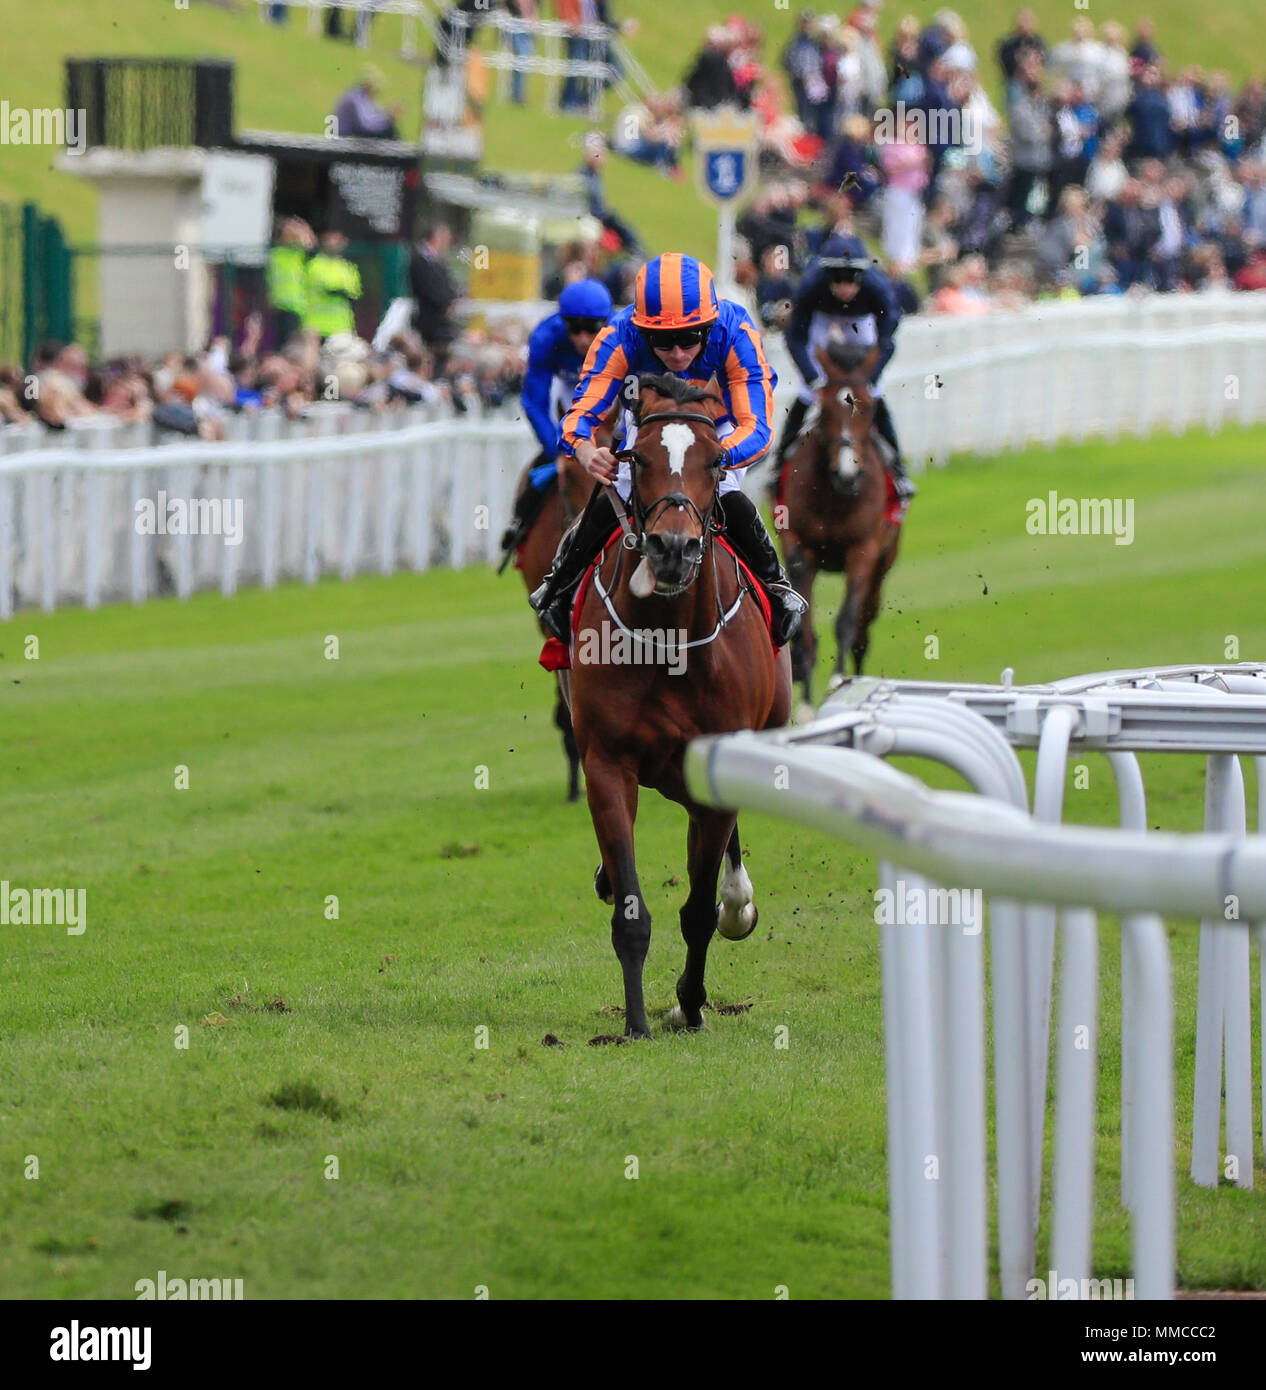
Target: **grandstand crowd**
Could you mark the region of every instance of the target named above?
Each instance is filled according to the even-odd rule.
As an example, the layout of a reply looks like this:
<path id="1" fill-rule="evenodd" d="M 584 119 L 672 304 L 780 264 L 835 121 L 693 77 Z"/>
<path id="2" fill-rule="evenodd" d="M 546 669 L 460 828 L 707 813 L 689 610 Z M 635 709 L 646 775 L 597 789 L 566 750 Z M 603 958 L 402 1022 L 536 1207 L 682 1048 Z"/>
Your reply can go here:
<path id="1" fill-rule="evenodd" d="M 541 295 L 551 300 L 578 278 L 601 278 L 617 304 L 629 303 L 633 279 L 647 256 L 635 228 L 606 201 L 602 175 L 610 157 L 641 161 L 679 180 L 690 110 L 729 104 L 754 111 L 759 119 L 762 179 L 758 195 L 740 216 L 735 283 L 767 329 L 781 328 L 797 283 L 823 239 L 834 233 L 861 233 L 896 284 L 906 311 L 972 315 L 1017 309 L 1036 298 L 1266 288 L 1266 85 L 1251 79 L 1235 92 L 1225 74 L 1173 62 L 1151 22 L 1133 31 L 1077 13 L 1067 34 L 1042 34 L 1031 11 L 1022 11 L 994 53 L 979 55 L 963 19 L 951 10 L 899 20 L 887 45 L 879 38 L 881 0 L 863 0 L 847 16 L 803 10 L 782 52 L 769 52 L 762 28 L 737 15 L 708 29 L 679 86 L 624 108 L 605 132 L 586 136 L 581 170 L 595 235 L 559 247 L 546 266 Z M 280 225 L 269 268 L 269 313 L 249 317 L 236 343 L 219 337 L 200 353 L 93 363 L 79 344 L 46 343 L 29 364 L 0 366 L 0 424 L 37 420 L 54 430 L 97 415 L 152 421 L 160 430 L 217 440 L 236 411 L 275 408 L 300 416 L 316 401 L 338 399 L 376 410 L 417 403 L 449 403 L 458 411 L 499 404 L 519 393 L 529 322 L 510 319 L 483 326 L 460 318 L 460 249 L 443 223 L 424 226 L 410 263 L 413 315 L 370 343 L 356 333 L 354 310 L 361 283 L 342 238 L 288 218 Z M 339 107 L 387 135 L 393 110 L 376 105 L 382 76 L 372 69 Z M 570 5 L 567 15 L 615 26 L 608 7 Z M 996 107 L 981 78 L 996 63 L 1003 101 Z M 548 14 L 550 6 L 515 4 L 515 14 Z"/>

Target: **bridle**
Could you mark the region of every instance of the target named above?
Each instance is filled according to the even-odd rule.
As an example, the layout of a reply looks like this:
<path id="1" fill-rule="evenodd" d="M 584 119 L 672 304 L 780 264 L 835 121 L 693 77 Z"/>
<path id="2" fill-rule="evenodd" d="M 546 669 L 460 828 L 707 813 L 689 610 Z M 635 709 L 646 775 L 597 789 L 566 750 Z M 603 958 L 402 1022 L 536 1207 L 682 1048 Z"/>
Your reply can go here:
<path id="1" fill-rule="evenodd" d="M 646 527 L 661 511 L 670 508 L 686 510 L 696 518 L 701 528 L 701 544 L 699 558 L 691 563 L 690 577 L 681 589 L 689 588 L 706 555 L 711 555 L 715 575 L 716 551 L 709 543 L 710 535 L 720 530 L 714 519 L 719 497 L 716 489 L 706 512 L 702 514 L 689 497 L 679 492 L 664 494 L 647 507 L 643 507 L 634 476 L 630 493 L 637 529 L 631 524 L 625 507 L 614 485 L 607 484 L 605 488 L 624 532 L 622 543 L 625 549 L 645 554 Z M 703 647 L 714 643 L 739 611 L 748 585 L 734 558 L 737 595 L 728 610 L 722 612 L 719 583 L 716 588 L 717 616 L 713 630 L 705 636 L 681 644 L 681 650 Z M 630 628 L 617 611 L 613 602 L 614 582 L 609 589 L 602 582 L 600 573 L 595 569 L 594 588 L 611 618 L 618 628 L 639 642 L 645 640 L 642 634 Z M 687 411 L 663 411 L 640 417 L 638 427 L 657 421 L 676 421 L 706 424 L 715 431 L 715 421 L 706 414 Z M 642 460 L 635 448 L 616 451 L 615 458 L 635 465 Z M 615 573 L 618 581 L 621 560 L 617 561 Z"/>
<path id="2" fill-rule="evenodd" d="M 715 489 L 706 513 L 701 511 L 684 492 L 670 492 L 656 499 L 648 506 L 643 505 L 634 474 L 630 493 L 636 530 L 630 520 L 622 499 L 613 485 L 607 485 L 607 490 L 624 533 L 622 543 L 626 549 L 645 554 L 646 531 L 651 523 L 669 509 L 685 510 L 693 516 L 700 526 L 702 546 L 706 549 L 709 536 L 720 529 L 714 519 L 719 496 Z M 707 425 L 715 434 L 715 420 L 702 412 L 670 411 L 657 412 L 641 417 L 637 422 L 638 429 L 649 423 L 676 421 Z M 613 456 L 619 461 L 635 465 L 645 461 L 635 448 L 618 450 Z M 702 552 L 696 566 L 702 561 Z"/>

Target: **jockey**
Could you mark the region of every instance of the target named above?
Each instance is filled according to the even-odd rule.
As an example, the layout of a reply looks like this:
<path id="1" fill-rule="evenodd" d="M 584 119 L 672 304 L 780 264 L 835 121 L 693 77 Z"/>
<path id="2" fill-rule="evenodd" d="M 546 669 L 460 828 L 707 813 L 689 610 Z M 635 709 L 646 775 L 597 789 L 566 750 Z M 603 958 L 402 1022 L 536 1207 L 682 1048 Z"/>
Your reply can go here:
<path id="1" fill-rule="evenodd" d="M 835 234 L 824 241 L 815 263 L 808 269 L 795 294 L 785 333 L 786 346 L 802 376 L 802 385 L 788 413 L 777 452 L 771 491 L 776 489 L 785 456 L 801 432 L 809 410 L 825 380 L 811 353 L 827 343 L 833 331 L 844 330 L 848 342 L 864 347 L 879 346 L 881 352 L 870 379 L 875 406 L 874 422 L 877 432 L 890 445 L 893 457 L 888 465 L 899 497 L 915 496 L 916 489 L 905 472 L 892 418 L 883 396 L 879 378 L 895 349 L 894 336 L 902 314 L 894 288 L 887 275 L 873 262 L 860 238 Z"/>
<path id="2" fill-rule="evenodd" d="M 592 442 L 595 430 L 615 405 L 629 377 L 666 372 L 700 386 L 715 378 L 728 413 L 716 422 L 724 447 L 718 495 L 726 536 L 766 589 L 773 607 L 773 641 L 782 646 L 794 635 L 807 605 L 789 584 L 757 509 L 739 487 L 746 468 L 764 455 L 771 441 L 772 391 L 777 379 L 764 354 L 760 334 L 747 311 L 737 303 L 718 300 L 709 268 L 692 257 L 671 252 L 651 260 L 637 274 L 634 304 L 618 312 L 596 338 L 561 430 L 563 452 L 573 454 L 599 483 L 613 483 L 626 501 L 632 488 L 631 468 Z M 529 600 L 549 629 L 562 641 L 568 641 L 570 593 L 618 522 L 607 493 L 596 490 L 584 514 L 562 539 L 549 575 Z"/>
<path id="3" fill-rule="evenodd" d="M 560 453 L 559 425 L 569 405 L 589 347 L 612 312 L 612 299 L 606 287 L 598 280 L 586 279 L 567 284 L 559 297 L 557 312 L 542 321 L 529 337 L 527 364 L 521 396 L 522 407 L 541 447 L 532 463 L 527 484 L 515 503 L 514 518 L 501 539 L 502 550 L 511 551 L 521 543 L 557 480 L 557 460 Z"/>

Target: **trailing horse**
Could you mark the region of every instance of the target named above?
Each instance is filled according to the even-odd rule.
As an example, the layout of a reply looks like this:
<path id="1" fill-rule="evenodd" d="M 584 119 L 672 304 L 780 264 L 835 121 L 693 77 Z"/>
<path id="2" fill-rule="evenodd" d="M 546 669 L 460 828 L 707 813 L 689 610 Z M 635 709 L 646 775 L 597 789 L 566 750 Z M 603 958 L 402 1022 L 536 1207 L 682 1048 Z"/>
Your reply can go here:
<path id="1" fill-rule="evenodd" d="M 687 847 L 689 894 L 679 914 L 687 951 L 670 1024 L 695 1030 L 703 1025 L 706 956 L 714 930 L 738 940 L 754 931 L 758 914 L 742 859 L 736 814 L 696 804 L 683 783 L 683 754 L 690 739 L 705 734 L 782 726 L 792 705 L 788 650 L 774 648 L 758 588 L 718 537 L 722 451 L 714 419 L 724 408 L 718 396 L 674 377 L 646 375 L 638 380 L 636 446 L 620 456 L 632 462 L 631 520 L 625 515 L 619 543 L 609 544 L 579 596 L 572 667 L 564 680 L 601 858 L 594 882 L 599 897 L 612 904 L 612 941 L 624 975 L 626 1037 L 650 1037 L 643 995 L 643 967 L 651 936 L 651 917 L 640 887 L 634 851 L 634 829 L 639 787 L 649 787 L 685 807 L 689 817 Z M 723 859 L 726 865 L 718 904 L 717 885 Z"/>
<path id="2" fill-rule="evenodd" d="M 508 552 L 502 570 L 512 554 L 530 594 L 541 582 L 549 569 L 562 535 L 584 508 L 592 488 L 592 482 L 573 458 L 563 456 L 563 463 L 557 483 L 551 486 L 521 541 Z M 579 800 L 579 760 L 569 711 L 560 686 L 556 692 L 554 721 L 561 734 L 568 763 L 568 802 Z M 529 475 L 539 462 L 535 460 L 524 467 L 516 491 L 516 504 L 529 485 Z"/>
<path id="3" fill-rule="evenodd" d="M 816 357 L 826 377 L 815 427 L 805 432 L 787 454 L 775 506 L 776 529 L 781 533 L 787 573 L 798 592 L 811 604 L 813 585 L 819 570 L 846 574 L 846 594 L 836 619 L 837 654 L 827 691 L 835 689 L 844 679 L 846 655 L 851 652 L 856 673 L 861 674 L 869 643 L 869 630 L 879 608 L 883 580 L 897 557 L 904 508 L 896 498 L 880 451 L 884 446 L 873 427 L 874 402 L 867 381 L 878 351 L 834 342 Z M 811 607 L 793 647 L 793 672 L 803 691 L 804 708 L 812 709 L 811 683 L 818 652 Z"/>

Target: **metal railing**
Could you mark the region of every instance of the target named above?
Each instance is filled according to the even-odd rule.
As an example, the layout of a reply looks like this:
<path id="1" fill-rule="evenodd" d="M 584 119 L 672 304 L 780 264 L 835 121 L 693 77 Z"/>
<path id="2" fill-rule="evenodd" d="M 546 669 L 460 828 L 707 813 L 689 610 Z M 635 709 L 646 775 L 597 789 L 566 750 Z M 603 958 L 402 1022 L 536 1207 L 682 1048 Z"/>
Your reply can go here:
<path id="1" fill-rule="evenodd" d="M 1234 753 L 1255 751 L 1266 739 L 1266 665 L 1100 674 L 1037 688 L 862 679 L 843 686 L 804 728 L 697 740 L 687 754 L 687 783 L 705 803 L 763 810 L 828 831 L 878 855 L 880 888 L 929 897 L 936 885 L 970 885 L 989 895 L 999 1274 L 1004 1298 L 1021 1298 L 1031 1286 L 1041 1190 L 1055 938 L 1061 939 L 1050 1267 L 1078 1284 L 1091 1278 L 1099 999 L 1097 913 L 1122 914 L 1122 1202 L 1130 1213 L 1136 1298 L 1170 1297 L 1175 1277 L 1173 1139 L 1173 1001 L 1164 914 L 1197 914 L 1201 923 L 1192 1178 L 1216 1186 L 1225 1036 L 1228 1168 L 1238 1186 L 1253 1185 L 1249 946 L 1252 931 L 1266 951 L 1266 837 L 1246 837 L 1242 781 Z M 979 919 L 951 928 L 924 920 L 882 926 L 889 1109 L 890 1217 L 894 1297 L 983 1297 L 987 1286 L 984 953 Z M 1135 751 L 1182 747 L 1210 753 L 1204 835 L 1148 832 L 1144 786 Z M 1117 779 L 1121 830 L 1061 825 L 1066 758 L 1070 746 L 1102 748 Z M 876 759 L 899 754 L 934 759 L 963 775 L 978 794 L 933 792 Z M 1014 746 L 1037 748 L 1032 815 Z M 937 1181 L 928 1181 L 928 1157 L 939 1157 Z"/>

